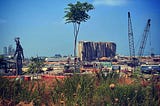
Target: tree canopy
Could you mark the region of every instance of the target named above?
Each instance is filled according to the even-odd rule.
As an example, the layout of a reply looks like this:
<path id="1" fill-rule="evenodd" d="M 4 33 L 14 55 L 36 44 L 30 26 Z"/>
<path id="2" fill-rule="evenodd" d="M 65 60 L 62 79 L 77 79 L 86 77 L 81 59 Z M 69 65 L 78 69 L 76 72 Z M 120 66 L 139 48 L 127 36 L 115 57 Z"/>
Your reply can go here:
<path id="1" fill-rule="evenodd" d="M 76 4 L 71 4 L 73 3 L 68 4 L 68 8 L 65 8 L 66 12 L 65 10 L 66 15 L 64 17 L 66 21 L 66 23 L 75 23 L 80 24 L 82 22 L 86 22 L 86 19 L 87 21 L 90 17 L 87 13 L 88 11 L 94 9 L 93 5 L 92 4 L 88 4 L 87 2 L 82 3 L 78 1 L 77 2 Z"/>

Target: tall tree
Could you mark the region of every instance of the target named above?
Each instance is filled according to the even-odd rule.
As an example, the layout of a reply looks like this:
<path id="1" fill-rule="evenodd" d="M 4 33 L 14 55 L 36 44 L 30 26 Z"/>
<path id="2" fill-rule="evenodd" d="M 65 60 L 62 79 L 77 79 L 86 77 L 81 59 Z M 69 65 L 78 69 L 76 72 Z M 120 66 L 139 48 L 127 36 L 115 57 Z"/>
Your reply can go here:
<path id="1" fill-rule="evenodd" d="M 82 3 L 78 1 L 77 2 L 76 4 L 71 4 L 73 3 L 68 4 L 68 8 L 65 8 L 65 13 L 66 13 L 64 17 L 67 24 L 68 23 L 73 23 L 74 33 L 74 57 L 75 57 L 77 56 L 76 51 L 77 42 L 77 38 L 79 31 L 81 22 L 85 22 L 91 17 L 86 13 L 88 12 L 93 9 L 94 9 L 94 6 L 92 4 L 88 4 L 87 2 Z"/>

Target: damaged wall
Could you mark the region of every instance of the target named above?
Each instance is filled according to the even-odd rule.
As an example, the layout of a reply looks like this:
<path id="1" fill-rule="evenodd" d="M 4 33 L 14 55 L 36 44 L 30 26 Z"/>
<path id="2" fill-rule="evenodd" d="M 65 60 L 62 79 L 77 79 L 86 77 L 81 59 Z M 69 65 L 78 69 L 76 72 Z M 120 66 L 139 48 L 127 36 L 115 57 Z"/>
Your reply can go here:
<path id="1" fill-rule="evenodd" d="M 79 41 L 78 48 L 78 56 L 79 56 L 81 60 L 86 61 L 96 60 L 97 58 L 106 57 L 114 57 L 116 54 L 116 44 L 112 42 L 93 42 Z"/>

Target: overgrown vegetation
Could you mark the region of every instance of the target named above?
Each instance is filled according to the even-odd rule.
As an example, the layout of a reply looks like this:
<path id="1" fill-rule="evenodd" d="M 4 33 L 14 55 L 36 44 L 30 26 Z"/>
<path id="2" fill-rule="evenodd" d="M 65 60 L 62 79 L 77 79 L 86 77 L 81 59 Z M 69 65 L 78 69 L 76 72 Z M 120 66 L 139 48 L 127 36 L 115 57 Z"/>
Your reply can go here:
<path id="1" fill-rule="evenodd" d="M 37 106 L 41 106 L 42 104 L 49 105 L 59 105 L 74 106 L 78 105 L 83 106 L 108 106 L 112 105 L 117 106 L 133 106 L 131 105 L 138 106 L 158 106 L 160 103 L 160 89 L 159 76 L 157 76 L 153 75 L 150 79 L 151 80 L 147 80 L 143 77 L 138 79 L 133 77 L 130 78 L 133 82 L 134 83 L 122 83 L 121 80 L 122 80 L 119 74 L 112 72 L 114 73 L 108 73 L 107 77 L 102 75 L 97 76 L 89 75 L 82 75 L 76 74 L 70 77 L 63 79 L 64 80 L 56 79 L 56 80 L 52 86 L 46 86 L 46 85 L 43 80 L 38 80 L 26 81 L 20 80 L 22 79 L 9 80 L 5 78 L 0 78 L 0 101 L 7 100 L 11 101 L 13 105 L 15 105 L 22 101 L 26 103 L 30 103 L 33 102 L 33 105 Z M 123 78 L 126 79 L 123 81 L 125 81 L 129 78 Z"/>
<path id="2" fill-rule="evenodd" d="M 154 80 L 153 81 L 153 76 L 150 81 L 146 81 L 148 84 L 144 86 L 143 87 L 143 83 L 140 82 L 145 80 L 143 80 L 137 79 L 140 81 L 135 81 L 138 80 L 133 78 L 131 79 L 135 82 L 127 84 L 121 83 L 119 82 L 120 78 L 117 73 L 109 73 L 107 77 L 100 76 L 99 78 L 94 76 L 88 75 L 81 76 L 77 75 L 74 75 L 73 77 L 65 79 L 63 83 L 58 81 L 57 85 L 53 91 L 52 92 L 52 98 L 55 104 L 64 104 L 68 106 L 73 105 L 89 106 L 87 105 L 96 106 L 106 106 L 110 105 L 125 106 L 129 106 L 133 105 L 140 106 L 152 106 L 150 105 L 156 106 L 160 103 L 159 94 L 160 86 L 158 82 Z"/>
<path id="3" fill-rule="evenodd" d="M 36 106 L 40 106 L 42 102 L 43 104 L 47 103 L 47 100 L 44 101 L 44 98 L 45 86 L 42 82 L 41 85 L 39 81 L 24 81 L 20 78 L 17 78 L 13 80 L 13 79 L 11 80 L 4 78 L 1 77 L 0 80 L 0 99 L 2 106 L 4 100 L 11 101 L 9 102 L 13 105 L 15 105 L 22 101 L 26 103 L 26 104 L 32 102 Z"/>
<path id="4" fill-rule="evenodd" d="M 42 70 L 43 65 L 44 67 L 44 60 L 37 56 L 37 57 L 34 58 L 33 56 L 31 59 L 31 63 L 29 64 L 29 68 L 27 72 L 28 73 L 36 74 L 41 72 Z"/>

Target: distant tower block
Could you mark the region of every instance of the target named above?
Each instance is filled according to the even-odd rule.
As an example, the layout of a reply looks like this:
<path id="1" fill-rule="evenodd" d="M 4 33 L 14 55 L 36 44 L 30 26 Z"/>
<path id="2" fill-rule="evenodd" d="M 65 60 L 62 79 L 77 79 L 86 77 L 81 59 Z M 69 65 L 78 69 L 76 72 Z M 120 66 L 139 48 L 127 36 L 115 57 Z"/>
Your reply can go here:
<path id="1" fill-rule="evenodd" d="M 107 57 L 114 57 L 116 54 L 116 44 L 112 42 L 93 42 L 83 41 L 79 41 L 78 48 L 78 56 L 81 60 L 86 61 L 90 61 L 98 59 L 96 58 Z"/>
<path id="2" fill-rule="evenodd" d="M 7 52 L 7 47 L 4 47 L 3 50 L 3 54 L 5 55 L 9 54 Z"/>

